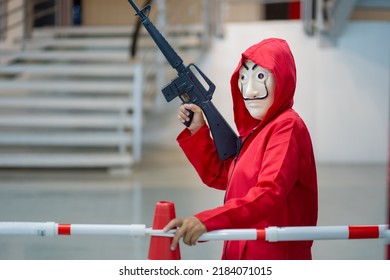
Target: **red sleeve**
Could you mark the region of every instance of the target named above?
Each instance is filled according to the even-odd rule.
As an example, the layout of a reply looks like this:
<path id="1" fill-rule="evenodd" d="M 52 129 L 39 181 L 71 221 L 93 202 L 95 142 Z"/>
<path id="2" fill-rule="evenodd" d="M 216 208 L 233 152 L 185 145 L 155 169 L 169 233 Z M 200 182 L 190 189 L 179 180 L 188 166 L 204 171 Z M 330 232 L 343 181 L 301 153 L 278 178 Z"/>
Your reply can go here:
<path id="1" fill-rule="evenodd" d="M 227 228 L 240 228 L 251 227 L 265 219 L 271 214 L 276 212 L 282 203 L 286 203 L 287 196 L 296 183 L 301 162 L 300 157 L 307 156 L 300 153 L 301 149 L 307 149 L 311 148 L 311 141 L 307 142 L 306 133 L 297 127 L 294 122 L 280 122 L 274 126 L 268 138 L 267 144 L 264 151 L 261 167 L 257 179 L 257 183 L 252 186 L 244 186 L 245 182 L 237 178 L 235 179 L 236 185 L 233 187 L 244 187 L 249 189 L 245 196 L 236 198 L 229 199 L 223 206 L 201 212 L 196 215 L 206 226 L 208 230 L 213 230 Z M 296 205 L 300 203 L 306 203 L 303 201 L 296 201 Z M 253 163 L 248 162 L 248 167 Z M 301 200 L 306 199 L 302 196 Z"/>
<path id="2" fill-rule="evenodd" d="M 194 135 L 191 135 L 188 129 L 184 129 L 177 138 L 179 144 L 186 156 L 197 172 L 201 179 L 207 186 L 225 191 L 227 184 L 227 180 L 229 167 L 233 159 L 228 159 L 224 161 L 221 161 L 218 156 L 214 142 L 211 137 L 209 128 L 206 123 L 202 128 L 197 131 Z"/>

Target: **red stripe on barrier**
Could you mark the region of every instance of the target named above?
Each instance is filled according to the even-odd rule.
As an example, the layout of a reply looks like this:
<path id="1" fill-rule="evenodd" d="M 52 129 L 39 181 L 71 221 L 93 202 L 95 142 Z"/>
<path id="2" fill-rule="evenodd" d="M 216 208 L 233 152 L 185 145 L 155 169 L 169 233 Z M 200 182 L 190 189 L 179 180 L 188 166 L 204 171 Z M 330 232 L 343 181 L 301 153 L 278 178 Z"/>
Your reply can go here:
<path id="1" fill-rule="evenodd" d="M 379 238 L 379 227 L 377 226 L 349 226 L 349 239 L 355 239 L 374 238 Z"/>
<path id="2" fill-rule="evenodd" d="M 59 224 L 58 227 L 58 235 L 71 235 L 71 225 L 69 224 Z"/>
<path id="3" fill-rule="evenodd" d="M 255 240 L 266 240 L 266 231 L 264 230 L 256 230 L 257 235 L 257 239 Z"/>

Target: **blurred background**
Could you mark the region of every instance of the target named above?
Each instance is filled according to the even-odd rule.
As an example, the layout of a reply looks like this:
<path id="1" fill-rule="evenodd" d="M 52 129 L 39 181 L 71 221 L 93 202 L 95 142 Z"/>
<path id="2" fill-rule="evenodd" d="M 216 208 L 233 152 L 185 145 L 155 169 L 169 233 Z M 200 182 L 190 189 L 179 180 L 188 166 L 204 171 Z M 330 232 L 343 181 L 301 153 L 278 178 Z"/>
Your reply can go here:
<path id="1" fill-rule="evenodd" d="M 175 203 L 177 216 L 187 216 L 222 204 L 224 194 L 204 186 L 176 144 L 176 136 L 183 128 L 176 117 L 179 100 L 166 103 L 160 89 L 177 74 L 166 62 L 137 18 L 133 9 L 126 0 L 0 0 L 0 221 L 21 221 L 71 223 L 127 224 L 142 223 L 151 227 L 155 202 L 168 199 Z M 317 161 L 319 184 L 319 225 L 387 224 L 389 219 L 388 165 L 390 70 L 390 0 L 316 0 L 294 1 L 260 0 L 162 0 L 146 1 L 136 0 L 138 7 L 151 3 L 150 18 L 187 64 L 195 62 L 216 85 L 213 103 L 234 128 L 229 81 L 242 52 L 251 45 L 268 37 L 281 37 L 289 43 L 296 60 L 298 80 L 294 107 L 306 122 L 311 134 Z M 0 259 L 146 259 L 150 240 L 121 237 L 75 237 L 62 238 L 0 237 Z M 364 240 L 316 241 L 313 248 L 313 259 L 390 259 L 385 240 Z M 181 246 L 182 259 L 220 259 L 221 242 L 206 242 L 193 247 Z"/>

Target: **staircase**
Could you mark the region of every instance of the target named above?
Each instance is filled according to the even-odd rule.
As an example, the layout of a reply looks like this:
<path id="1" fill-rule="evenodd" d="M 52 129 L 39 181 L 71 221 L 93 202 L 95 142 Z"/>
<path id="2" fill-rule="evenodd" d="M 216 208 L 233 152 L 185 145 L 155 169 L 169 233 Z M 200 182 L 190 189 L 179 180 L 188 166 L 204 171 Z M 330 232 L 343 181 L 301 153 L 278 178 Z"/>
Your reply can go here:
<path id="1" fill-rule="evenodd" d="M 0 168 L 128 168 L 141 160 L 142 142 L 142 118 L 153 106 L 154 99 L 159 89 L 156 85 L 157 66 L 156 59 L 158 52 L 152 41 L 144 32 L 139 41 L 138 59 L 133 61 L 129 56 L 130 35 L 132 30 L 127 26 L 107 27 L 40 28 L 35 30 L 31 39 L 24 43 L 24 50 L 0 50 Z M 169 31 L 167 38 L 181 56 L 185 51 L 188 62 L 194 62 L 194 53 L 198 54 L 201 42 L 201 28 L 195 28 L 190 32 L 177 28 Z"/>

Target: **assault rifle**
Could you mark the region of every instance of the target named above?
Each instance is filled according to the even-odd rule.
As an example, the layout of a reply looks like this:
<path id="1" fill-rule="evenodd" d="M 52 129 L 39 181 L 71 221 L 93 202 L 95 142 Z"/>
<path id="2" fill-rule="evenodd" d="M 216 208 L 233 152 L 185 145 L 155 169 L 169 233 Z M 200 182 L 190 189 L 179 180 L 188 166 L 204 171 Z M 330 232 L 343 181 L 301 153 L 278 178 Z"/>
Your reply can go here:
<path id="1" fill-rule="evenodd" d="M 163 87 L 162 92 L 168 103 L 178 96 L 184 103 L 192 103 L 198 105 L 202 110 L 206 116 L 217 151 L 220 159 L 224 160 L 236 154 L 237 139 L 239 138 L 216 108 L 211 101 L 215 86 L 201 70 L 194 64 L 190 64 L 186 67 L 183 63 L 183 61 L 165 39 L 150 20 L 148 16 L 145 15 L 144 11 L 150 11 L 151 7 L 150 4 L 140 10 L 132 0 L 127 0 L 131 5 L 139 16 L 142 23 L 154 41 L 169 63 L 177 72 L 178 76 Z M 185 123 L 186 127 L 190 125 L 194 113 L 190 111 L 190 121 Z M 208 89 L 204 87 L 207 85 Z"/>

